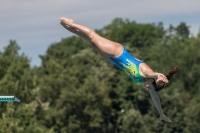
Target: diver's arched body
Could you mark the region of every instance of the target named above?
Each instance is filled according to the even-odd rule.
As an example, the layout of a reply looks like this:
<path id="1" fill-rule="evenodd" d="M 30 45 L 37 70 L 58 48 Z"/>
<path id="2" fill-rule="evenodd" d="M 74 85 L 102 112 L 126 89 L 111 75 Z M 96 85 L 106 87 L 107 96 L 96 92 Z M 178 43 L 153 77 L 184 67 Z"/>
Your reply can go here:
<path id="1" fill-rule="evenodd" d="M 130 55 L 124 46 L 116 42 L 114 42 L 105 38 L 104 38 L 99 35 L 93 30 L 88 27 L 75 23 L 74 20 L 62 17 L 61 19 L 60 17 L 60 24 L 68 30 L 73 33 L 79 36 L 90 43 L 93 48 L 100 54 L 102 58 L 108 62 L 112 63 L 116 65 L 130 75 L 134 81 L 138 82 L 142 82 L 149 92 L 154 103 L 160 115 L 160 120 L 164 120 L 167 122 L 171 122 L 171 120 L 166 117 L 162 110 L 159 98 L 152 83 L 154 81 L 158 82 L 161 81 L 165 83 L 165 84 L 168 83 L 168 78 L 167 80 L 166 76 L 161 73 L 154 72 L 148 65 L 141 61 L 135 58 L 134 56 Z"/>

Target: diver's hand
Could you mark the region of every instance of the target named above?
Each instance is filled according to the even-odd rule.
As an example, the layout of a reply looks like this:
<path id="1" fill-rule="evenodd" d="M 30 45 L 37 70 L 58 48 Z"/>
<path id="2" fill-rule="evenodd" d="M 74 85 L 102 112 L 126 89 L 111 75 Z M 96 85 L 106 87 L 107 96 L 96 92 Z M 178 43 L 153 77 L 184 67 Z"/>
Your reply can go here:
<path id="1" fill-rule="evenodd" d="M 166 83 L 168 83 L 169 82 L 167 78 L 164 74 L 160 73 L 156 73 L 157 75 L 156 82 L 162 81 Z"/>

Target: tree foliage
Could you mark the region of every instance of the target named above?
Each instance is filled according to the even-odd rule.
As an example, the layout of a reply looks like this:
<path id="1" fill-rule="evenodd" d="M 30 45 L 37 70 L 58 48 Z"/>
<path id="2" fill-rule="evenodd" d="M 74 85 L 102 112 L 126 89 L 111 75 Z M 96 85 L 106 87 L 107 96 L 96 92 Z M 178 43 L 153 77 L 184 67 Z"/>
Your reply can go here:
<path id="1" fill-rule="evenodd" d="M 48 48 L 45 54 L 40 56 L 42 61 L 42 65 L 38 67 L 31 67 L 29 58 L 24 54 L 19 54 L 19 47 L 16 41 L 11 40 L 7 47 L 0 53 L 0 89 L 1 95 L 15 95 L 21 99 L 21 103 L 0 103 L 0 133 L 97 133 L 139 133 L 143 132 L 154 133 L 177 133 L 181 132 L 186 133 L 190 132 L 197 133 L 200 131 L 200 83 L 199 79 L 200 73 L 200 69 L 199 65 L 200 59 L 200 36 L 190 36 L 189 26 L 182 22 L 177 26 L 171 25 L 165 30 L 162 23 L 140 24 L 132 21 L 115 18 L 112 22 L 101 29 L 95 31 L 102 36 L 125 45 L 129 52 L 136 57 L 142 60 L 156 71 L 166 73 L 177 64 L 181 68 L 180 72 L 172 78 L 169 85 L 165 89 L 158 93 L 160 97 L 163 109 L 166 114 L 174 122 L 170 123 L 158 122 L 158 113 L 148 93 L 143 86 L 135 83 L 122 71 L 115 66 L 106 62 L 90 47 L 88 43 L 76 36 L 62 39 L 61 41 L 53 44 Z"/>

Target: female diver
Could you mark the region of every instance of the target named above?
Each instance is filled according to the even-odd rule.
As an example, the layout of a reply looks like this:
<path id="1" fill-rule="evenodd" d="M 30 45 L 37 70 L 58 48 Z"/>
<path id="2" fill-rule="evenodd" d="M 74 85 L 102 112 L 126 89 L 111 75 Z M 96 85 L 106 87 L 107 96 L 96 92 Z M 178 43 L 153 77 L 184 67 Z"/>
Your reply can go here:
<path id="1" fill-rule="evenodd" d="M 114 42 L 105 38 L 104 38 L 99 35 L 93 30 L 85 26 L 75 23 L 74 20 L 62 17 L 61 19 L 60 17 L 60 24 L 69 31 L 77 35 L 90 43 L 93 48 L 100 54 L 103 59 L 118 66 L 118 67 L 126 72 L 133 80 L 133 81 L 143 83 L 145 87 L 149 92 L 152 99 L 160 115 L 160 121 L 163 120 L 167 122 L 171 122 L 171 121 L 163 112 L 160 102 L 160 100 L 156 92 L 157 91 L 161 90 L 169 81 L 168 81 L 172 76 L 172 75 L 178 71 L 178 67 L 173 68 L 166 76 L 161 73 L 155 72 L 146 64 L 143 62 L 137 59 L 133 56 L 129 54 L 124 46 L 116 42 Z"/>

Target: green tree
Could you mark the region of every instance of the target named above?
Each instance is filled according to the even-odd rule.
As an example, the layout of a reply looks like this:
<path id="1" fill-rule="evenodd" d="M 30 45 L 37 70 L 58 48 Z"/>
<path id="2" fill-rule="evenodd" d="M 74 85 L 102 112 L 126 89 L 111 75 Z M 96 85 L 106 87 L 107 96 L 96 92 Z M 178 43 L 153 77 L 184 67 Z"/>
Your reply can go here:
<path id="1" fill-rule="evenodd" d="M 131 54 L 147 63 L 154 70 L 165 74 L 173 67 L 177 64 L 181 68 L 180 72 L 173 77 L 169 84 L 159 94 L 163 110 L 173 123 L 158 122 L 159 115 L 151 99 L 147 90 L 141 85 L 134 83 L 128 75 L 112 64 L 107 63 L 95 52 L 90 48 L 88 43 L 75 36 L 63 39 L 59 42 L 53 44 L 47 49 L 46 54 L 41 56 L 42 66 L 30 68 L 30 61 L 25 54 L 19 54 L 19 47 L 15 41 L 11 40 L 9 45 L 0 53 L 0 89 L 1 95 L 15 95 L 21 99 L 21 103 L 0 103 L 0 111 L 1 115 L 0 120 L 1 125 L 0 132 L 39 133 L 86 133 L 90 132 L 99 133 L 134 133 L 139 132 L 158 133 L 177 133 L 181 132 L 185 133 L 189 132 L 198 133 L 200 129 L 199 100 L 200 89 L 199 79 L 200 71 L 199 67 L 200 57 L 200 37 L 190 36 L 189 27 L 183 22 L 176 26 L 171 25 L 165 30 L 162 23 L 141 24 L 134 21 L 125 20 L 118 18 L 112 21 L 111 23 L 96 31 L 102 36 L 125 45 L 127 49 Z"/>
<path id="2" fill-rule="evenodd" d="M 0 103 L 0 111 L 1 115 L 0 120 L 1 125 L 0 132 L 5 133 L 9 133 L 13 132 L 20 133 L 28 133 L 26 132 L 33 133 L 39 132 L 43 133 L 45 132 L 52 133 L 50 129 L 47 129 L 40 125 L 39 121 L 36 119 L 38 118 L 36 114 L 37 114 L 38 108 L 44 108 L 42 102 L 41 104 L 37 102 L 38 100 L 36 96 L 39 94 L 36 93 L 37 87 L 36 89 L 37 83 L 37 76 L 36 72 L 37 72 L 36 68 L 31 68 L 30 65 L 30 60 L 23 54 L 20 55 L 18 52 L 20 48 L 19 47 L 16 42 L 16 41 L 11 40 L 9 45 L 5 48 L 3 52 L 1 52 L 0 59 L 0 68 L 1 72 L 0 81 L 0 89 L 1 95 L 13 95 L 19 98 L 22 101 L 19 103 Z"/>

